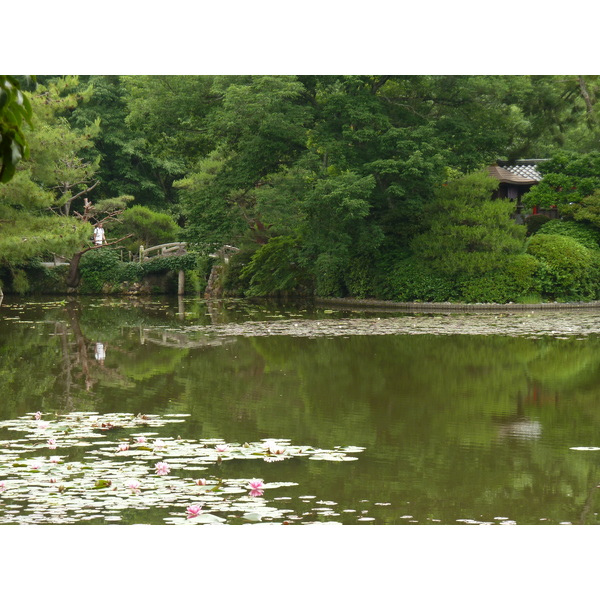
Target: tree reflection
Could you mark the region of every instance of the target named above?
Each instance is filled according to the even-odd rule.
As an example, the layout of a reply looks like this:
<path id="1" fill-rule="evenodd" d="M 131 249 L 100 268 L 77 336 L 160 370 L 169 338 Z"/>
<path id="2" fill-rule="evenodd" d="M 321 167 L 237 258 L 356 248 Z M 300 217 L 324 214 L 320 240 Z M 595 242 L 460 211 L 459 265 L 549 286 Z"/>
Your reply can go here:
<path id="1" fill-rule="evenodd" d="M 271 437 L 297 440 L 319 447 L 352 444 L 367 448 L 360 460 L 339 470 L 336 465 L 312 464 L 275 467 L 298 470 L 291 479 L 303 478 L 308 489 L 313 485 L 333 496 L 342 492 L 349 502 L 361 502 L 367 489 L 381 501 L 397 507 L 408 501 L 417 519 L 435 518 L 450 522 L 479 515 L 516 517 L 522 522 L 538 522 L 540 517 L 577 522 L 596 522 L 598 501 L 595 490 L 600 474 L 591 453 L 569 451 L 574 446 L 600 445 L 600 407 L 596 399 L 600 381 L 599 338 L 533 339 L 503 336 L 435 335 L 357 336 L 313 339 L 284 336 L 234 337 L 204 333 L 195 328 L 197 324 L 266 318 L 264 310 L 235 304 L 186 304 L 182 323 L 180 305 L 157 301 L 89 300 L 15 314 L 34 323 L 0 322 L 0 394 L 6 399 L 1 409 L 6 417 L 41 409 L 141 413 L 181 412 L 190 415 L 180 435 L 198 438 L 221 438 L 241 443 Z M 97 360 L 97 341 L 105 345 L 105 359 Z M 399 515 L 390 508 L 386 522 L 398 522 Z"/>

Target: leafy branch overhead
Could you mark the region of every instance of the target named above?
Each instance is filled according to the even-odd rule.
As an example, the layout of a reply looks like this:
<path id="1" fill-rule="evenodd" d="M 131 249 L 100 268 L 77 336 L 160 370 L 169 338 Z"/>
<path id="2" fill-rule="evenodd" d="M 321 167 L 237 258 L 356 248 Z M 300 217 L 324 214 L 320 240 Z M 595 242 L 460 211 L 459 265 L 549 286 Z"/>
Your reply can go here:
<path id="1" fill-rule="evenodd" d="M 19 82 L 16 77 L 0 75 L 0 183 L 5 183 L 11 180 L 15 173 L 16 167 L 20 160 L 29 157 L 29 145 L 22 128 L 24 123 L 31 125 L 32 115 L 32 109 L 30 101 L 20 88 Z"/>

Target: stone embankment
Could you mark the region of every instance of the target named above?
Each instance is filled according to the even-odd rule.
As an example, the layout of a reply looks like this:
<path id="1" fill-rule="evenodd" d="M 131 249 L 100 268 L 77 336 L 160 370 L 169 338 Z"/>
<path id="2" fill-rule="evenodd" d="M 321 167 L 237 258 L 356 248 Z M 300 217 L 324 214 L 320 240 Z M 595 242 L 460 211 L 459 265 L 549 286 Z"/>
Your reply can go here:
<path id="1" fill-rule="evenodd" d="M 563 303 L 556 302 L 523 304 L 510 303 L 504 304 L 483 303 L 479 304 L 466 304 L 446 302 L 400 302 L 366 299 L 342 298 L 316 298 L 317 303 L 341 307 L 383 308 L 393 310 L 404 310 L 428 312 L 430 311 L 437 312 L 457 311 L 462 312 L 504 312 L 542 310 L 564 310 L 600 308 L 600 301 Z"/>

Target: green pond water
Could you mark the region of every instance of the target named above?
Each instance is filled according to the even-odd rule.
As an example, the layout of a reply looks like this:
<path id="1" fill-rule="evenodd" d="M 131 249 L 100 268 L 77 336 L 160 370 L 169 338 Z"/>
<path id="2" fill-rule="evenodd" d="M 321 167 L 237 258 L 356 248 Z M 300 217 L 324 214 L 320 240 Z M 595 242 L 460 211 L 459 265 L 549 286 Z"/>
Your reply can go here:
<path id="1" fill-rule="evenodd" d="M 239 301 L 98 298 L 66 299 L 4 297 L 0 310 L 0 523 L 161 524 L 454 524 L 597 524 L 600 502 L 600 312 L 587 310 L 457 314 L 397 313 L 300 305 L 279 306 Z M 189 505 L 202 506 L 202 514 L 187 519 Z M 170 471 L 160 476 L 155 464 L 166 461 Z"/>

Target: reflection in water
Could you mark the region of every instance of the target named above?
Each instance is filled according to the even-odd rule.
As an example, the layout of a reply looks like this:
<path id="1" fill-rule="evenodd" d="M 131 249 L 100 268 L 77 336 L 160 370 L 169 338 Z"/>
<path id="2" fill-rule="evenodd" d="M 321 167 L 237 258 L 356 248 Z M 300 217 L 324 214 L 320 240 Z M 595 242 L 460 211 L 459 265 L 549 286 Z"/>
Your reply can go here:
<path id="1" fill-rule="evenodd" d="M 542 431 L 542 427 L 540 422 L 534 420 L 522 419 L 517 420 L 501 424 L 498 428 L 499 438 L 512 437 L 522 439 L 536 439 L 541 437 Z"/>
<path id="2" fill-rule="evenodd" d="M 95 347 L 95 359 L 103 365 L 106 357 L 106 351 L 105 346 L 104 344 L 100 342 L 96 342 Z"/>
<path id="3" fill-rule="evenodd" d="M 3 420 L 38 411 L 87 411 L 190 415 L 174 434 L 195 439 L 221 439 L 235 443 L 273 438 L 325 448 L 353 445 L 367 448 L 355 463 L 273 463 L 267 473 L 245 472 L 245 466 L 230 462 L 220 465 L 223 476 L 268 478 L 299 483 L 297 494 L 282 502 L 317 517 L 323 507 L 337 506 L 340 522 L 423 523 L 491 522 L 498 516 L 520 523 L 597 522 L 598 504 L 594 491 L 600 475 L 593 453 L 568 450 L 578 446 L 600 446 L 600 357 L 598 337 L 531 338 L 497 335 L 367 335 L 295 337 L 288 335 L 236 336 L 199 327 L 248 322 L 325 322 L 329 319 L 362 319 L 361 313 L 321 311 L 300 305 L 274 310 L 269 306 L 223 301 L 89 299 L 81 302 L 50 301 L 23 303 L 5 299 L 0 318 L 0 414 Z M 415 317 L 379 314 L 382 319 Z"/>

